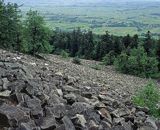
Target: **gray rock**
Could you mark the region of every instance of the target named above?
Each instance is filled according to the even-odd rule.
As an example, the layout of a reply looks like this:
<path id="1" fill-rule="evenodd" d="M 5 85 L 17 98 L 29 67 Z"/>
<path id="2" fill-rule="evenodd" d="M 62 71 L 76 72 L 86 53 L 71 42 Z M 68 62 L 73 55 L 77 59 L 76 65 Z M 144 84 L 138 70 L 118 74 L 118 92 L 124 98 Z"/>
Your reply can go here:
<path id="1" fill-rule="evenodd" d="M 36 130 L 34 129 L 38 130 L 38 129 L 35 123 L 33 122 L 35 121 L 30 120 L 32 121 L 30 121 L 26 123 L 21 123 L 20 126 L 20 130 Z"/>
<path id="2" fill-rule="evenodd" d="M 125 130 L 133 130 L 132 125 L 133 125 L 130 121 L 128 122 L 123 122 L 122 125 L 123 126 Z"/>
<path id="3" fill-rule="evenodd" d="M 100 125 L 98 125 L 92 120 L 90 120 L 89 125 L 89 130 L 98 130 L 99 126 Z"/>
<path id="4" fill-rule="evenodd" d="M 149 112 L 149 108 L 145 107 L 142 107 L 138 106 L 136 107 L 137 111 L 144 111 L 142 112 L 148 113 Z"/>
<path id="5" fill-rule="evenodd" d="M 130 115 L 130 111 L 128 109 L 124 108 L 119 108 L 121 109 L 117 109 L 114 111 L 112 113 L 113 116 L 118 118 L 121 117 L 128 115 Z"/>
<path id="6" fill-rule="evenodd" d="M 65 130 L 75 130 L 75 128 L 71 120 L 66 116 L 65 117 L 64 116 L 62 120 L 65 126 Z"/>
<path id="7" fill-rule="evenodd" d="M 35 116 L 40 115 L 38 116 L 43 116 L 43 110 L 41 106 L 41 101 L 39 99 L 33 98 L 35 99 L 31 99 L 27 101 L 26 102 L 28 108 L 31 109 L 31 115 Z"/>
<path id="8" fill-rule="evenodd" d="M 116 101 L 112 98 L 108 96 L 102 95 L 100 95 L 98 96 L 100 100 L 105 101 L 113 102 Z"/>
<path id="9" fill-rule="evenodd" d="M 137 129 L 138 130 L 157 130 L 149 126 L 143 126 Z"/>
<path id="10" fill-rule="evenodd" d="M 71 93 L 69 94 L 64 95 L 64 98 L 67 100 L 68 104 L 74 104 L 72 103 L 76 102 L 77 97 L 76 96 L 75 94 Z"/>
<path id="11" fill-rule="evenodd" d="M 121 117 L 122 118 L 115 118 L 114 117 L 113 122 L 115 125 L 119 125 L 123 123 L 124 121 L 125 123 L 125 119 Z"/>
<path id="12" fill-rule="evenodd" d="M 6 90 L 8 89 L 8 86 L 9 82 L 7 78 L 3 78 L 2 80 L 3 84 L 3 89 Z"/>
<path id="13" fill-rule="evenodd" d="M 58 95 L 62 97 L 63 95 L 63 93 L 61 89 L 56 89 Z"/>
<path id="14" fill-rule="evenodd" d="M 40 126 L 42 130 L 44 130 L 55 129 L 57 125 L 56 122 L 55 118 L 51 116 L 47 117 L 44 117 L 42 120 L 42 122 Z"/>
<path id="15" fill-rule="evenodd" d="M 19 123 L 24 122 L 30 121 L 29 120 L 29 116 L 24 112 L 18 108 L 14 106 L 11 106 L 7 104 L 4 104 L 0 106 L 0 119 L 3 119 L 3 121 L 0 121 L 0 126 L 4 124 L 3 123 L 7 124 L 8 125 L 9 123 L 9 126 L 13 126 L 14 127 L 19 125 Z"/>
<path id="16" fill-rule="evenodd" d="M 158 130 L 158 128 L 156 124 L 155 120 L 149 117 L 148 117 L 145 122 L 146 124 L 150 126 L 156 130 Z"/>
<path id="17" fill-rule="evenodd" d="M 104 108 L 100 109 L 98 112 L 101 116 L 101 117 L 106 119 L 111 125 L 112 123 L 112 118 L 109 112 Z"/>
<path id="18" fill-rule="evenodd" d="M 71 86 L 67 85 L 66 85 L 62 87 L 62 90 L 66 92 L 77 92 L 79 90 Z"/>
<path id="19" fill-rule="evenodd" d="M 111 130 L 125 130 L 125 128 L 124 127 L 119 125 L 120 126 L 115 126 L 110 129 Z"/>
<path id="20" fill-rule="evenodd" d="M 62 118 L 65 114 L 66 116 L 67 110 L 64 104 L 60 103 L 62 104 L 55 104 L 54 106 L 50 107 L 46 107 L 46 109 L 48 112 L 49 113 L 53 115 L 53 116 L 57 118 Z"/>
<path id="21" fill-rule="evenodd" d="M 6 90 L 1 92 L 0 93 L 0 97 L 4 98 L 2 97 L 7 98 L 10 96 L 11 92 L 12 91 Z"/>
<path id="22" fill-rule="evenodd" d="M 72 111 L 71 109 L 70 114 L 75 115 L 76 114 L 80 114 L 85 111 L 91 108 L 92 108 L 92 106 L 86 103 L 82 102 L 75 102 L 72 106 Z"/>
<path id="23" fill-rule="evenodd" d="M 83 129 L 85 127 L 87 122 L 84 116 L 85 115 L 76 114 L 76 116 L 71 119 L 73 119 L 75 124 L 81 126 Z"/>

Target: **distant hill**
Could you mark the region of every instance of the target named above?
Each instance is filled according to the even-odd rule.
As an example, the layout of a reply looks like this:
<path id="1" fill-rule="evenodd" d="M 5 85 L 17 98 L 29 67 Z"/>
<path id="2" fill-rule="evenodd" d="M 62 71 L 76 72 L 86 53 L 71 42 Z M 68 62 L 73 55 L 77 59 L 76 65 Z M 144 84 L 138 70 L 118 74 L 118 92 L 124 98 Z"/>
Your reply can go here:
<path id="1" fill-rule="evenodd" d="M 35 1 L 27 0 L 4 0 L 7 2 L 11 2 L 20 4 L 24 4 L 26 6 L 30 6 L 41 5 L 41 4 L 45 5 L 49 5 L 51 4 L 57 6 L 72 5 L 86 5 L 95 4 L 95 5 L 99 4 L 102 5 L 100 4 L 114 3 L 118 4 L 119 3 L 124 3 L 128 2 L 126 3 L 130 2 L 128 3 L 135 2 L 154 2 L 159 1 L 160 3 L 160 0 L 118 0 L 120 1 L 114 0 L 33 0 Z"/>

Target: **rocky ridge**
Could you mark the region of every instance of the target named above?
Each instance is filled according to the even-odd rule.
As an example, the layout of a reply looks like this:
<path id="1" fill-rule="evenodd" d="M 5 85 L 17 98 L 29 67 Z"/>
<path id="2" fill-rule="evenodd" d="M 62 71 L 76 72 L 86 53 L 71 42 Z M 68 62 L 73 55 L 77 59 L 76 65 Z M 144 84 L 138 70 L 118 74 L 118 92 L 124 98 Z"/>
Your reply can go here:
<path id="1" fill-rule="evenodd" d="M 1 50 L 0 54 L 0 130 L 160 130 L 160 121 L 156 121 L 148 115 L 149 109 L 134 106 L 131 102 L 131 92 L 125 91 L 119 91 L 120 89 L 111 86 L 112 82 L 107 85 L 103 82 L 98 81 L 98 79 L 84 75 L 81 79 L 83 72 L 77 72 L 77 75 L 74 75 L 77 70 L 82 67 L 73 64 L 74 68 L 75 69 L 69 70 L 68 66 L 68 62 L 62 63 L 56 60 L 51 61 L 52 57 L 50 56 L 44 59 L 38 59 L 21 54 L 11 53 Z M 86 71 L 89 68 L 83 67 Z M 133 81 L 134 81 L 139 78 L 134 78 Z M 147 82 L 147 80 L 143 79 L 143 81 Z"/>

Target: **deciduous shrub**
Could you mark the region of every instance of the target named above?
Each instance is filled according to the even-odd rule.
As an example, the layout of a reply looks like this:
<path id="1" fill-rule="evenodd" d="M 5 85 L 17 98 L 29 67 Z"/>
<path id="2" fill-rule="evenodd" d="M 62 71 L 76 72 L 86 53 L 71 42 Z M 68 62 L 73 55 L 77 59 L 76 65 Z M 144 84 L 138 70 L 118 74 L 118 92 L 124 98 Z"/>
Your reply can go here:
<path id="1" fill-rule="evenodd" d="M 127 74 L 136 75 L 142 77 L 152 77 L 154 75 L 159 73 L 158 70 L 158 62 L 157 57 L 153 55 L 152 57 L 147 55 L 147 54 L 142 46 L 138 46 L 138 48 L 135 48 L 130 51 L 128 55 L 126 52 L 122 52 L 116 59 L 114 63 L 116 69 L 122 72 Z"/>
<path id="2" fill-rule="evenodd" d="M 104 65 L 112 65 L 113 64 L 115 59 L 115 55 L 114 51 L 111 51 L 103 57 L 103 61 Z"/>
<path id="3" fill-rule="evenodd" d="M 81 62 L 80 58 L 76 57 L 74 57 L 72 61 L 75 65 L 76 64 L 81 65 Z"/>
<path id="4" fill-rule="evenodd" d="M 149 84 L 143 87 L 144 88 L 137 92 L 137 93 L 133 98 L 133 103 L 138 106 L 144 107 L 148 107 L 150 110 L 150 114 L 156 117 L 160 117 L 160 108 L 157 107 L 158 102 L 159 104 L 160 98 L 160 94 L 158 89 L 154 83 L 149 83 Z"/>
<path id="5" fill-rule="evenodd" d="M 67 51 L 62 50 L 61 53 L 62 58 L 68 58 L 69 57 L 69 53 L 65 52 Z"/>

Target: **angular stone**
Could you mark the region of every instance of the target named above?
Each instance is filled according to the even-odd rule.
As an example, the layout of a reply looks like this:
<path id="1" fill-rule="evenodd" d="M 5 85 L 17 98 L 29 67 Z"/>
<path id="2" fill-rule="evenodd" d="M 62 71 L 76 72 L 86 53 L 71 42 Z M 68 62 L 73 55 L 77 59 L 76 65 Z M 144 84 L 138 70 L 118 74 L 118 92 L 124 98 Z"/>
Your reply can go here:
<path id="1" fill-rule="evenodd" d="M 31 130 L 35 129 L 38 130 L 38 128 L 37 128 L 35 123 L 33 122 L 35 121 L 30 120 L 32 121 L 30 121 L 26 123 L 21 123 L 20 128 L 20 130 Z"/>
<path id="2" fill-rule="evenodd" d="M 70 85 L 75 85 L 73 84 L 77 81 L 76 78 L 69 76 L 67 76 L 67 84 Z"/>
<path id="3" fill-rule="evenodd" d="M 67 100 L 68 104 L 74 104 L 72 103 L 76 102 L 77 97 L 76 96 L 75 94 L 71 93 L 69 94 L 64 95 L 64 98 Z"/>
<path id="4" fill-rule="evenodd" d="M 56 72 L 55 75 L 58 76 L 63 77 L 63 76 L 62 72 Z"/>
<path id="5" fill-rule="evenodd" d="M 101 116 L 102 117 L 106 119 L 111 125 L 112 123 L 112 118 L 109 112 L 104 108 L 100 109 L 98 112 Z"/>
<path id="6" fill-rule="evenodd" d="M 125 130 L 123 126 L 115 126 L 110 129 L 108 130 Z"/>
<path id="7" fill-rule="evenodd" d="M 43 111 L 41 105 L 41 101 L 40 100 L 35 98 L 36 99 L 31 99 L 26 102 L 27 106 L 27 107 L 31 109 L 31 114 L 34 116 L 40 115 L 43 116 Z"/>
<path id="8" fill-rule="evenodd" d="M 59 118 L 63 117 L 65 114 L 66 116 L 67 110 L 64 104 L 55 104 L 54 106 L 50 107 L 46 107 L 46 111 L 47 109 L 48 113 L 51 113 L 54 117 Z"/>
<path id="9" fill-rule="evenodd" d="M 6 124 L 10 124 L 9 125 L 14 127 L 19 125 L 20 122 L 27 122 L 29 120 L 29 116 L 24 112 L 18 108 L 14 106 L 11 106 L 7 104 L 4 104 L 0 106 L 0 119 L 6 119 L 2 121 L 1 122 L 0 120 L 0 126 L 4 124 L 1 124 L 1 123 L 5 122 L 9 122 Z"/>
<path id="10" fill-rule="evenodd" d="M 104 101 L 108 101 L 112 102 L 116 101 L 114 99 L 108 96 L 102 95 L 100 95 L 98 96 L 100 100 Z"/>
<path id="11" fill-rule="evenodd" d="M 63 86 L 62 85 L 62 90 L 66 92 L 75 92 L 79 90 L 71 86 L 67 85 Z"/>
<path id="12" fill-rule="evenodd" d="M 6 90 L 1 92 L 0 93 L 0 97 L 4 98 L 2 97 L 7 98 L 10 96 L 11 92 L 12 91 Z"/>
<path id="13" fill-rule="evenodd" d="M 147 123 L 147 125 L 148 125 L 157 130 L 158 130 L 158 128 L 156 124 L 155 120 L 149 117 L 147 118 L 145 123 Z"/>
<path id="14" fill-rule="evenodd" d="M 42 120 L 42 122 L 40 126 L 42 130 L 50 130 L 51 128 L 51 130 L 56 128 L 57 125 L 56 122 L 55 118 L 51 116 L 47 117 L 44 117 Z"/>
<path id="15" fill-rule="evenodd" d="M 137 111 L 144 111 L 142 112 L 148 113 L 149 112 L 149 108 L 145 107 L 142 107 L 138 106 L 136 107 Z"/>
<path id="16" fill-rule="evenodd" d="M 121 117 L 125 116 L 130 115 L 130 111 L 129 110 L 124 108 L 119 108 L 121 109 L 117 109 L 114 111 L 112 113 L 113 116 L 118 118 Z"/>
<path id="17" fill-rule="evenodd" d="M 75 115 L 76 114 L 80 114 L 85 111 L 91 108 L 92 108 L 92 106 L 86 103 L 82 102 L 75 102 L 72 106 L 72 111 L 71 109 L 70 114 Z"/>
<path id="18" fill-rule="evenodd" d="M 74 116 L 73 119 L 76 125 L 78 125 L 84 128 L 87 122 L 84 116 L 85 115 L 76 114 L 75 118 Z"/>
<path id="19" fill-rule="evenodd" d="M 56 90 L 58 94 L 58 95 L 62 97 L 63 95 L 63 93 L 61 89 L 56 89 Z"/>
<path id="20" fill-rule="evenodd" d="M 98 110 L 102 108 L 106 108 L 105 104 L 101 102 L 97 102 L 95 105 L 95 109 L 99 109 Z"/>
<path id="21" fill-rule="evenodd" d="M 156 129 L 155 129 L 149 126 L 143 126 L 137 129 L 138 130 L 158 130 Z"/>
<path id="22" fill-rule="evenodd" d="M 71 120 L 66 116 L 65 117 L 64 116 L 62 120 L 65 126 L 65 130 L 75 130 L 75 128 Z"/>
<path id="23" fill-rule="evenodd" d="M 3 89 L 6 90 L 8 89 L 8 86 L 9 82 L 7 78 L 3 78 L 2 80 L 3 84 Z"/>
<path id="24" fill-rule="evenodd" d="M 92 120 L 90 120 L 89 125 L 89 130 L 98 130 L 99 126 Z"/>
<path id="25" fill-rule="evenodd" d="M 132 125 L 133 124 L 129 121 L 130 122 L 123 122 L 122 125 L 123 126 L 125 130 L 133 130 Z"/>
<path id="26" fill-rule="evenodd" d="M 124 118 L 114 118 L 113 121 L 114 124 L 117 125 L 123 124 L 121 123 L 126 121 L 125 120 Z"/>

